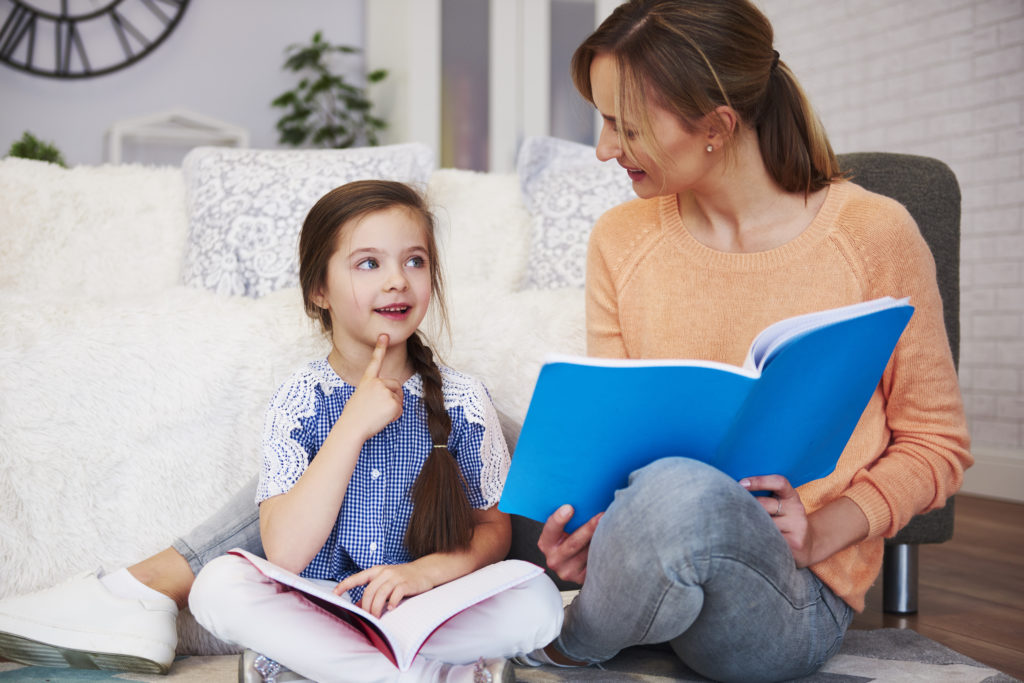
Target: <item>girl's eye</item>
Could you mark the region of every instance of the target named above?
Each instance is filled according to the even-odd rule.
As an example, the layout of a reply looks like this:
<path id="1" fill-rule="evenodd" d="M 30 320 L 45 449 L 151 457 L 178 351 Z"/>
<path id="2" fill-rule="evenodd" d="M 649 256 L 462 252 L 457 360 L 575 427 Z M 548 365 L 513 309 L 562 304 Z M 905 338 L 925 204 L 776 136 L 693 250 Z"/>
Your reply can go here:
<path id="1" fill-rule="evenodd" d="M 364 270 L 370 270 L 374 269 L 379 268 L 379 264 L 377 260 L 373 258 L 367 258 L 357 263 L 356 268 Z"/>
<path id="2" fill-rule="evenodd" d="M 426 259 L 421 256 L 413 256 L 408 259 L 406 263 L 407 267 L 418 268 L 423 268 L 426 264 Z"/>

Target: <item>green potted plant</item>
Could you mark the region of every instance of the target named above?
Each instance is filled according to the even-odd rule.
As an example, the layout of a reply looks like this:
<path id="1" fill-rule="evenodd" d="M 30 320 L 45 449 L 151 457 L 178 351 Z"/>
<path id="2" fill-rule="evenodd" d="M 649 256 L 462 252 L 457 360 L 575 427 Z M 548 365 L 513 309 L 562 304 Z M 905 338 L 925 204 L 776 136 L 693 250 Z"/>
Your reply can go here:
<path id="1" fill-rule="evenodd" d="M 37 160 L 53 163 L 66 168 L 66 164 L 62 154 L 54 144 L 41 141 L 29 132 L 25 131 L 20 139 L 15 141 L 10 147 L 7 156 L 21 158 Z"/>
<path id="2" fill-rule="evenodd" d="M 318 30 L 309 44 L 295 44 L 287 47 L 284 68 L 301 76 L 298 84 L 271 101 L 273 107 L 283 109 L 284 113 L 276 124 L 280 143 L 295 147 L 305 146 L 335 148 L 379 144 L 378 133 L 386 127 L 386 122 L 371 113 L 372 105 L 364 87 L 351 83 L 333 70 L 337 55 L 357 53 L 358 49 L 342 45 L 334 45 L 324 40 Z M 366 77 L 367 84 L 379 82 L 387 76 L 387 70 L 370 71 Z"/>

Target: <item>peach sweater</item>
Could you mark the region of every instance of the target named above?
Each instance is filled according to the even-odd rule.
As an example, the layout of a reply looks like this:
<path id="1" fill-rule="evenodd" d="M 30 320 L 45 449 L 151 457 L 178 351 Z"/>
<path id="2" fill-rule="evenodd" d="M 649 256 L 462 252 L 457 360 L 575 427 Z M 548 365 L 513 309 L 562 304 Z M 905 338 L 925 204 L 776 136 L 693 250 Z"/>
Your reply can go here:
<path id="1" fill-rule="evenodd" d="M 864 608 L 864 596 L 880 571 L 884 537 L 891 537 L 917 513 L 942 506 L 961 484 L 964 469 L 973 463 L 958 382 L 946 334 L 932 256 L 913 219 L 900 204 L 846 181 L 833 184 L 816 218 L 797 238 L 773 250 L 755 253 L 717 252 L 697 242 L 683 225 L 674 196 L 632 201 L 609 210 L 596 224 L 588 248 L 586 312 L 588 354 L 599 357 L 708 359 L 741 366 L 752 340 L 764 327 L 783 318 L 886 296 L 909 297 L 915 311 L 874 394 L 832 475 L 802 486 L 798 491 L 809 513 L 840 496 L 848 496 L 863 510 L 870 524 L 869 538 L 811 567 L 812 571 L 858 612 Z"/>

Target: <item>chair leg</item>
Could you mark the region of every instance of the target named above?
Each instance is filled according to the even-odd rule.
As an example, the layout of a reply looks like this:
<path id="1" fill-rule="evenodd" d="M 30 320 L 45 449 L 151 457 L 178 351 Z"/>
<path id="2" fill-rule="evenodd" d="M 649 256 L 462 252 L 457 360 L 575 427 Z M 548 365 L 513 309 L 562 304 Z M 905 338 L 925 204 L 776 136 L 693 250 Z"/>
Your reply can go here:
<path id="1" fill-rule="evenodd" d="M 908 614 L 917 613 L 918 585 L 918 544 L 887 544 L 884 549 L 883 566 L 883 611 L 887 613 Z"/>

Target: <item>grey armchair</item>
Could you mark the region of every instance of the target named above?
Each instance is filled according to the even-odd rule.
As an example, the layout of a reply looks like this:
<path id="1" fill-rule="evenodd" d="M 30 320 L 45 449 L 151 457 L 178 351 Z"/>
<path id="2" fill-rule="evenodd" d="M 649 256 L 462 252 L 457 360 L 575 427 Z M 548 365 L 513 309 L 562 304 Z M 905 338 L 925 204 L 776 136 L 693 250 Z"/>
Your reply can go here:
<path id="1" fill-rule="evenodd" d="M 952 170 L 941 161 L 927 157 L 889 153 L 854 153 L 839 156 L 841 167 L 849 172 L 853 181 L 871 191 L 891 197 L 903 204 L 914 218 L 931 250 L 936 263 L 938 284 L 944 307 L 945 324 L 955 364 L 959 358 L 959 268 L 961 197 L 958 182 Z M 952 497 L 943 508 L 916 517 L 893 538 L 886 541 L 883 569 L 883 608 L 886 612 L 903 614 L 917 612 L 918 545 L 924 543 L 940 543 L 952 538 L 954 519 L 954 501 Z"/>

